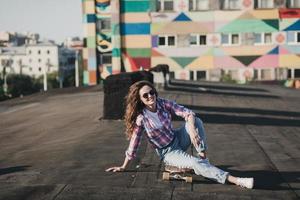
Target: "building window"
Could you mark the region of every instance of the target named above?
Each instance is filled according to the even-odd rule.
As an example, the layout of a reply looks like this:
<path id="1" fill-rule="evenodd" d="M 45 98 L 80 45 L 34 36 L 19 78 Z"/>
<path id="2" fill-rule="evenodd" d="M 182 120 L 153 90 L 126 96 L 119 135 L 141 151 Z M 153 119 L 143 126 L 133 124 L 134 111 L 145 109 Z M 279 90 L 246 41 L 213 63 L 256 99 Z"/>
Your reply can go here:
<path id="1" fill-rule="evenodd" d="M 174 9 L 174 4 L 173 0 L 159 0 L 158 3 L 158 11 L 173 11 Z"/>
<path id="2" fill-rule="evenodd" d="M 190 44 L 191 46 L 206 45 L 206 39 L 207 39 L 206 35 L 196 34 L 191 34 L 190 37 Z"/>
<path id="3" fill-rule="evenodd" d="M 239 44 L 239 35 L 237 34 L 232 34 L 231 37 L 231 44 L 235 45 Z"/>
<path id="4" fill-rule="evenodd" d="M 29 67 L 29 71 L 31 72 L 32 71 L 32 67 Z"/>
<path id="5" fill-rule="evenodd" d="M 256 8 L 268 9 L 273 8 L 274 8 L 274 1 L 272 0 L 257 0 L 256 5 L 257 3 Z"/>
<path id="6" fill-rule="evenodd" d="M 28 53 L 31 54 L 32 52 L 30 49 Z"/>
<path id="7" fill-rule="evenodd" d="M 256 33 L 254 34 L 255 36 L 255 44 L 271 44 L 272 42 L 272 34 L 270 33 Z"/>
<path id="8" fill-rule="evenodd" d="M 193 11 L 208 10 L 209 10 L 209 0 L 189 0 L 189 10 Z"/>
<path id="9" fill-rule="evenodd" d="M 38 54 L 41 54 L 41 50 L 38 50 Z"/>
<path id="10" fill-rule="evenodd" d="M 289 44 L 299 44 L 300 42 L 300 32 L 290 31 L 288 32 L 287 33 L 287 40 Z"/>
<path id="11" fill-rule="evenodd" d="M 300 78 L 300 69 L 294 69 L 294 78 Z"/>
<path id="12" fill-rule="evenodd" d="M 189 71 L 190 79 L 188 80 L 194 80 L 194 71 Z"/>
<path id="13" fill-rule="evenodd" d="M 47 54 L 50 54 L 50 50 L 47 50 Z"/>
<path id="14" fill-rule="evenodd" d="M 38 68 L 39 72 L 41 72 L 41 67 Z"/>
<path id="15" fill-rule="evenodd" d="M 300 0 L 290 0 L 289 5 L 290 8 L 300 8 Z"/>
<path id="16" fill-rule="evenodd" d="M 103 19 L 99 19 L 97 22 L 97 31 L 101 32 L 101 30 L 110 30 L 111 28 L 111 22 L 110 18 L 101 18 Z"/>
<path id="17" fill-rule="evenodd" d="M 240 43 L 240 38 L 239 34 L 222 34 L 221 37 L 221 43 L 224 45 L 239 45 Z"/>
<path id="18" fill-rule="evenodd" d="M 41 59 L 38 59 L 38 62 L 41 63 Z"/>
<path id="19" fill-rule="evenodd" d="M 196 34 L 192 34 L 191 36 L 190 34 L 190 45 L 192 46 L 196 46 L 198 44 L 197 39 L 197 35 Z"/>
<path id="20" fill-rule="evenodd" d="M 269 44 L 272 43 L 272 34 L 270 33 L 265 33 L 264 36 L 264 42 L 265 44 Z"/>
<path id="21" fill-rule="evenodd" d="M 272 80 L 272 73 L 271 69 L 261 69 L 261 79 L 264 80 Z"/>
<path id="22" fill-rule="evenodd" d="M 229 44 L 229 34 L 222 34 L 221 37 L 221 43 L 225 45 L 228 44 Z"/>
<path id="23" fill-rule="evenodd" d="M 196 79 L 199 80 L 205 80 L 206 78 L 206 71 L 197 71 L 196 75 Z"/>
<path id="24" fill-rule="evenodd" d="M 168 36 L 164 35 L 162 36 L 158 36 L 158 46 L 162 47 L 165 46 L 176 46 L 176 37 L 174 36 Z"/>
<path id="25" fill-rule="evenodd" d="M 227 10 L 233 10 L 240 9 L 240 1 L 238 0 L 224 0 L 223 2 L 222 9 Z"/>
<path id="26" fill-rule="evenodd" d="M 199 45 L 206 45 L 206 35 L 200 35 L 199 38 Z"/>

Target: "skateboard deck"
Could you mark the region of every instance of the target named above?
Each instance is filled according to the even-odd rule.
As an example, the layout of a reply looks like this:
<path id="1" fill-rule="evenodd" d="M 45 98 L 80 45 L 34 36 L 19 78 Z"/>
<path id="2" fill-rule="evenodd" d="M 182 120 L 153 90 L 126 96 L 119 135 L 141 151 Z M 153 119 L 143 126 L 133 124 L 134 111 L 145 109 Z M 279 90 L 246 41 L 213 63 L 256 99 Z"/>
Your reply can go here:
<path id="1" fill-rule="evenodd" d="M 192 177 L 193 170 L 188 168 L 180 168 L 173 166 L 166 165 L 165 168 L 165 172 L 164 170 L 162 179 L 166 181 L 175 180 L 183 180 L 189 183 L 192 183 L 193 180 Z"/>

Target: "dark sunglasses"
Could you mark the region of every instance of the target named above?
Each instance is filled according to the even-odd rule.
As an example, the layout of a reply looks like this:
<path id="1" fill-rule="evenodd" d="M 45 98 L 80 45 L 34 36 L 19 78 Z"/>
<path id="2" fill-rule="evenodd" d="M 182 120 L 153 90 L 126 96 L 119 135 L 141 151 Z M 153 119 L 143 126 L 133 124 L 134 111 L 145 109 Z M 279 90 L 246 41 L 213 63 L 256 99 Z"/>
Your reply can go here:
<path id="1" fill-rule="evenodd" d="M 149 95 L 152 96 L 155 94 L 154 90 L 150 90 L 150 92 L 146 93 L 145 93 L 141 96 L 146 99 L 148 99 Z"/>

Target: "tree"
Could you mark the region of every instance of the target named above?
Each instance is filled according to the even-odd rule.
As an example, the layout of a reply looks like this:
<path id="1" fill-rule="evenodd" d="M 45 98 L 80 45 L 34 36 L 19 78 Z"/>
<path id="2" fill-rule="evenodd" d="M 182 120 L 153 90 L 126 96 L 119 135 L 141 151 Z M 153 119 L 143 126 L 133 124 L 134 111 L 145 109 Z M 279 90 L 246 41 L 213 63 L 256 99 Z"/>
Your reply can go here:
<path id="1" fill-rule="evenodd" d="M 7 79 L 8 87 L 8 94 L 12 97 L 18 97 L 23 95 L 27 95 L 40 91 L 41 87 L 41 85 L 34 80 L 34 79 L 27 75 L 11 74 L 12 75 L 8 75 Z"/>

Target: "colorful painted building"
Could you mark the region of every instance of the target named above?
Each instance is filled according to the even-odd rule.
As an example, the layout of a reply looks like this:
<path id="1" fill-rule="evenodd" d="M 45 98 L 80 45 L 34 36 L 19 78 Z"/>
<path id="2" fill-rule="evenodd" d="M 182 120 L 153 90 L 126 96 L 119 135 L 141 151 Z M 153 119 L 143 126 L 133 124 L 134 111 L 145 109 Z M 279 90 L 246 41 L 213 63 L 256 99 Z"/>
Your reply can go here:
<path id="1" fill-rule="evenodd" d="M 147 70 L 160 64 L 165 64 L 169 65 L 172 77 L 180 79 L 193 80 L 205 80 L 218 81 L 222 76 L 227 75 L 241 82 L 252 79 L 261 80 L 279 80 L 300 78 L 300 0 L 82 0 L 85 36 L 84 61 L 84 85 L 94 85 L 102 78 L 124 71 L 128 72 L 143 69 Z"/>

